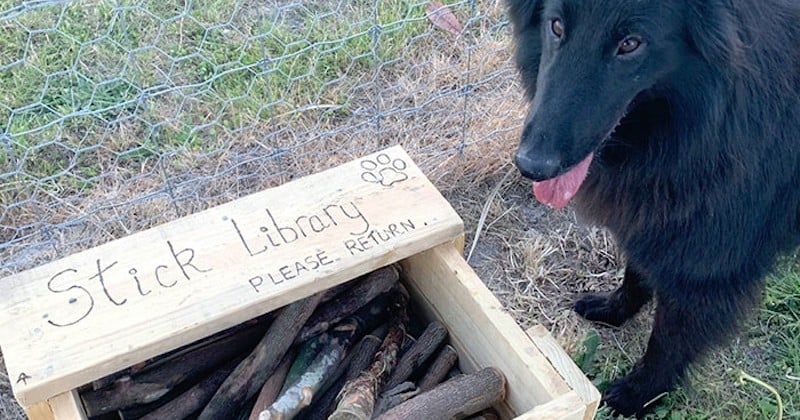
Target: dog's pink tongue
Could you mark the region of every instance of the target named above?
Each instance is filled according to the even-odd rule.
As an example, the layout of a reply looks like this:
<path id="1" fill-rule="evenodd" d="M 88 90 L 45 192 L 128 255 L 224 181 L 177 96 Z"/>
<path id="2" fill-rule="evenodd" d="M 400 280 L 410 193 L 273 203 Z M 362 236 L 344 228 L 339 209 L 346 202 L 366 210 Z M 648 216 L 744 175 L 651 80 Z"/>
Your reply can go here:
<path id="1" fill-rule="evenodd" d="M 593 157 L 593 152 L 576 166 L 567 172 L 555 178 L 544 181 L 533 183 L 533 192 L 537 199 L 542 203 L 557 209 L 565 207 L 578 191 L 586 176 Z"/>

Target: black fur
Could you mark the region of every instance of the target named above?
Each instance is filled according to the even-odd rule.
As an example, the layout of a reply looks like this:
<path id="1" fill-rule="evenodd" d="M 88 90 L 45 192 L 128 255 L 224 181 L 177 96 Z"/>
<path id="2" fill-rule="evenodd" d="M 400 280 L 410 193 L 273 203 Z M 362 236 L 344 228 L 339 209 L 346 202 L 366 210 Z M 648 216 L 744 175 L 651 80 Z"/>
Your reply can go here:
<path id="1" fill-rule="evenodd" d="M 616 381 L 604 395 L 604 402 L 621 415 L 644 414 L 648 400 L 674 388 L 690 365 L 710 348 L 725 343 L 761 297 L 764 276 L 780 252 L 791 250 L 800 240 L 800 0 L 507 0 L 517 46 L 516 60 L 531 105 L 517 155 L 521 172 L 537 180 L 550 177 L 535 164 L 545 161 L 557 164 L 557 173 L 563 173 L 593 151 L 595 157 L 575 200 L 578 213 L 610 229 L 628 259 L 627 273 L 620 289 L 610 294 L 586 296 L 575 304 L 576 311 L 588 318 L 617 326 L 633 315 L 653 296 L 657 304 L 654 326 L 646 352 L 628 375 Z M 619 42 L 628 35 L 637 35 L 644 41 L 634 53 L 617 56 Z M 560 39 L 551 32 L 551 21 L 557 17 L 563 22 L 564 34 Z"/>

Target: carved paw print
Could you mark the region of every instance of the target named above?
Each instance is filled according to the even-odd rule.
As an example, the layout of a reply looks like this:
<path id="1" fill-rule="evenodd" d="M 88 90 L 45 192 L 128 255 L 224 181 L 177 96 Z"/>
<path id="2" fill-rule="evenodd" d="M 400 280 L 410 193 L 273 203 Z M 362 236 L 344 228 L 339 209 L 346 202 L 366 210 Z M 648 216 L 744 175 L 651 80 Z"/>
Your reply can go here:
<path id="1" fill-rule="evenodd" d="M 403 171 L 407 168 L 407 164 L 401 159 L 397 158 L 393 159 L 385 153 L 381 153 L 374 158 L 374 160 L 368 159 L 362 160 L 360 164 L 364 171 L 361 175 L 362 180 L 367 182 L 376 183 L 388 187 L 408 179 L 408 175 Z"/>

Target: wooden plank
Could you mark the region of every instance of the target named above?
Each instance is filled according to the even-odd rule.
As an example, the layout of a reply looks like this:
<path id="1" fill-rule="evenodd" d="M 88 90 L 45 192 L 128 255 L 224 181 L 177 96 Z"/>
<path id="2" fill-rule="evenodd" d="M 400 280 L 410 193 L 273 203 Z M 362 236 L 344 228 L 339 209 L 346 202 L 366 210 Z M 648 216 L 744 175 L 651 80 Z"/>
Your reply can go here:
<path id="1" fill-rule="evenodd" d="M 585 418 L 587 410 L 580 396 L 575 392 L 569 392 L 547 403 L 540 405 L 529 411 L 515 418 L 515 420 L 580 420 Z"/>
<path id="2" fill-rule="evenodd" d="M 464 232 L 460 218 L 400 147 L 394 147 L 338 167 L 201 212 L 1 280 L 4 290 L 0 300 L 0 343 L 16 397 L 24 405 L 30 405 L 284 305 L 455 238 Z"/>
<path id="3" fill-rule="evenodd" d="M 73 390 L 55 396 L 48 400 L 55 420 L 87 420 L 86 414 L 81 402 L 77 390 Z"/>
<path id="4" fill-rule="evenodd" d="M 44 401 L 28 406 L 24 406 L 25 413 L 29 420 L 54 420 L 54 415 L 48 401 Z"/>
<path id="5" fill-rule="evenodd" d="M 507 376 L 508 384 L 507 404 L 514 413 L 524 413 L 539 405 L 544 404 L 570 391 L 568 385 L 508 313 L 504 311 L 500 303 L 477 276 L 453 245 L 445 244 L 413 256 L 402 262 L 414 299 L 419 303 L 427 317 L 441 320 L 449 327 L 451 344 L 458 350 L 460 359 L 465 359 L 468 368 L 496 366 Z"/>
<path id="6" fill-rule="evenodd" d="M 594 417 L 601 401 L 601 394 L 592 383 L 557 342 L 543 325 L 537 325 L 527 330 L 528 336 L 532 339 L 534 343 L 547 358 L 554 367 L 562 376 L 570 386 L 580 397 L 587 409 L 586 410 L 584 420 L 590 420 Z"/>

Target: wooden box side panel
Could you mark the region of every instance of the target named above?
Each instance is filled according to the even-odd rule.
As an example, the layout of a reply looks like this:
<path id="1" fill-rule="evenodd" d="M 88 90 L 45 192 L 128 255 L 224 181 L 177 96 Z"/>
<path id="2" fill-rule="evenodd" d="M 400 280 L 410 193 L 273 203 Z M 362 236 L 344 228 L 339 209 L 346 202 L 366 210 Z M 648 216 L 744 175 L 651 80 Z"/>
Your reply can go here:
<path id="1" fill-rule="evenodd" d="M 504 312 L 500 303 L 477 276 L 452 244 L 444 244 L 401 261 L 415 301 L 421 306 L 425 315 L 443 322 L 447 325 L 451 335 L 450 339 L 468 369 L 495 365 L 505 373 L 508 383 L 507 402 L 511 410 L 518 415 L 529 411 L 535 407 L 548 403 L 571 391 L 562 377 L 510 316 Z"/>
<path id="2" fill-rule="evenodd" d="M 540 405 L 529 411 L 515 418 L 515 420 L 584 420 L 591 410 L 587 409 L 579 395 L 574 391 L 563 395 L 545 404 Z"/>
<path id="3" fill-rule="evenodd" d="M 512 407 L 507 404 L 499 408 L 506 417 L 513 417 L 516 413 L 521 414 L 515 419 L 555 419 L 586 420 L 594 418 L 600 401 L 600 395 L 597 390 L 560 347 L 546 329 L 541 326 L 536 326 L 525 332 L 528 336 L 573 390 L 563 394 L 545 403 L 541 403 L 526 411 L 520 411 L 519 405 Z M 56 396 L 27 410 L 29 417 L 34 420 L 85 420 L 86 416 L 76 391 L 74 390 Z M 443 319 L 441 314 L 449 312 L 441 308 L 442 302 L 423 295 L 420 286 L 420 277 L 414 277 L 420 271 L 410 266 L 408 261 L 404 261 L 409 281 L 415 301 L 428 316 L 445 322 L 452 329 L 453 318 Z M 463 340 L 466 337 L 453 334 L 450 338 L 461 354 L 460 360 L 462 369 L 466 371 L 474 371 L 485 365 L 475 353 L 475 342 Z M 446 291 L 461 287 L 461 282 L 455 283 L 443 280 Z M 528 387 L 521 387 L 510 384 L 509 388 L 524 390 Z M 452 252 L 444 250 L 445 254 L 460 254 L 454 247 Z M 445 276 L 442 279 L 458 280 L 452 277 Z M 449 260 L 445 259 L 440 262 L 446 266 Z M 497 365 L 494 360 L 489 364 Z M 480 297 L 480 293 L 472 296 Z"/>
<path id="4" fill-rule="evenodd" d="M 449 242 L 464 232 L 459 216 L 399 146 L 324 171 L 170 222 L 3 279 L 4 293 L 0 298 L 0 342 L 15 396 L 22 405 L 30 406 L 126 367 L 214 333 L 442 243 Z"/>
<path id="5" fill-rule="evenodd" d="M 593 419 L 599 407 L 601 399 L 601 394 L 575 363 L 559 345 L 553 337 L 545 327 L 537 324 L 526 332 L 534 343 L 550 361 L 554 368 L 558 371 L 581 400 L 586 409 L 583 419 L 588 420 Z"/>
<path id="6" fill-rule="evenodd" d="M 26 414 L 30 420 L 87 420 L 87 416 L 80 401 L 77 390 L 72 390 L 58 395 L 30 407 L 26 408 Z"/>

